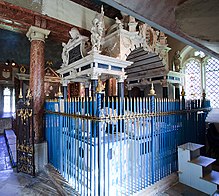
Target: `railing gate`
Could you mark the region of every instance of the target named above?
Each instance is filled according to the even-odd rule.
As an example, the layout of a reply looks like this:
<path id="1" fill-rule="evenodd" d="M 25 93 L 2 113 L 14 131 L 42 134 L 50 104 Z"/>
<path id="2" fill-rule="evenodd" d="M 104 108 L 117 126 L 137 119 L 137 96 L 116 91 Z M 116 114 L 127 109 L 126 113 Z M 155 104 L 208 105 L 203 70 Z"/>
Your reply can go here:
<path id="1" fill-rule="evenodd" d="M 35 175 L 34 153 L 34 144 L 33 113 L 33 104 L 32 97 L 29 89 L 25 98 L 20 94 L 18 103 L 17 104 L 16 116 L 17 122 L 17 172 L 21 172 L 29 174 L 33 176 Z"/>

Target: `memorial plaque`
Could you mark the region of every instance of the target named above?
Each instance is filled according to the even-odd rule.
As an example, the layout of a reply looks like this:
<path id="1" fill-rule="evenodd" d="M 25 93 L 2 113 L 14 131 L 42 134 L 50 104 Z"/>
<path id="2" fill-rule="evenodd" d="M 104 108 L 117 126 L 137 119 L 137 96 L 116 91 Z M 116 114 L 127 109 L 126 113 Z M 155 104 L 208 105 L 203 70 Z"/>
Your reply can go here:
<path id="1" fill-rule="evenodd" d="M 68 64 L 70 64 L 79 60 L 82 58 L 81 49 L 80 51 L 81 44 L 78 45 L 70 50 L 69 53 L 69 59 Z"/>

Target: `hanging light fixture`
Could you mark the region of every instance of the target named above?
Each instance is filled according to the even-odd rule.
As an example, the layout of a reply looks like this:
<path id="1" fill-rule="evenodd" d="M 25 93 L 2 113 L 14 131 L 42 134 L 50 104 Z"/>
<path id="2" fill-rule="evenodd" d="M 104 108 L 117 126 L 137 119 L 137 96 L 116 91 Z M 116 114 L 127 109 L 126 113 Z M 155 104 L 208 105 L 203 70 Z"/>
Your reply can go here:
<path id="1" fill-rule="evenodd" d="M 7 61 L 6 60 L 5 65 L 9 65 L 10 62 L 8 58 Z"/>
<path id="2" fill-rule="evenodd" d="M 12 65 L 13 66 L 17 65 L 16 64 L 14 60 L 11 61 Z"/>

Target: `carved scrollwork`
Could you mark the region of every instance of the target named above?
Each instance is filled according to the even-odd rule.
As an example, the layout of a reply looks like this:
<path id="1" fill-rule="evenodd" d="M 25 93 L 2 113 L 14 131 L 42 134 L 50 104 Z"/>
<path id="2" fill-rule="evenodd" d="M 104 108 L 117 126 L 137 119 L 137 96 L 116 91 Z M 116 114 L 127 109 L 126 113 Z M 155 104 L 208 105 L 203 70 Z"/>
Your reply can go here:
<path id="1" fill-rule="evenodd" d="M 25 120 L 32 116 L 32 109 L 18 109 L 17 111 L 18 115 L 21 119 L 22 123 L 25 121 L 27 121 Z"/>

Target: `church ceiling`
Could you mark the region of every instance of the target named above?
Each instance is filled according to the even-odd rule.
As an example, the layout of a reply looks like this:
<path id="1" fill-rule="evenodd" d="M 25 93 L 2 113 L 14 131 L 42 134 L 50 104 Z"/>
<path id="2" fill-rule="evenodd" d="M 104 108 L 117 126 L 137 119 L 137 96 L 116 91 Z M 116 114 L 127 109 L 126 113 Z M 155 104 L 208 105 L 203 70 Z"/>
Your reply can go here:
<path id="1" fill-rule="evenodd" d="M 219 0 L 177 0 L 172 1 L 168 0 L 137 0 L 133 1 L 129 0 L 100 0 L 102 1 L 130 15 L 131 15 L 155 28 L 160 30 L 169 35 L 195 48 L 203 51 L 208 54 L 217 58 L 219 58 L 219 30 L 218 26 L 219 14 Z"/>

